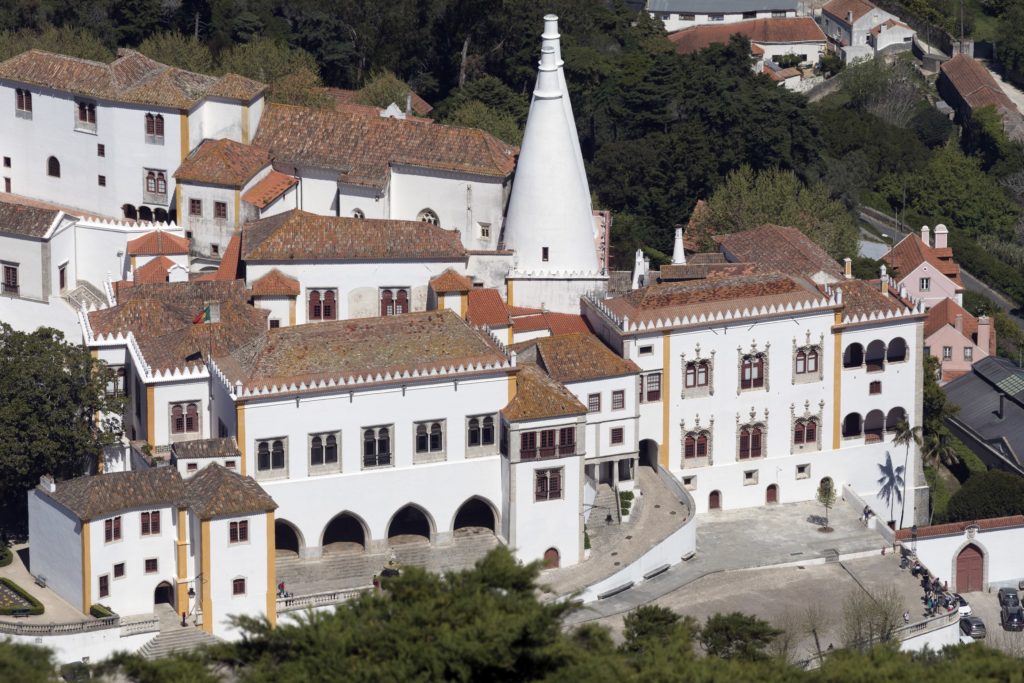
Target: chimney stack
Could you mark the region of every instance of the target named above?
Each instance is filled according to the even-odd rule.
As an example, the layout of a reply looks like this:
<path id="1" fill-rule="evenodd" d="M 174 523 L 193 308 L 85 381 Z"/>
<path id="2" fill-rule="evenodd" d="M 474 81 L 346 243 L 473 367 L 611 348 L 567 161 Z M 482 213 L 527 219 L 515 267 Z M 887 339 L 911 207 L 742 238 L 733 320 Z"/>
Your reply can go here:
<path id="1" fill-rule="evenodd" d="M 947 248 L 948 244 L 948 230 L 944 224 L 938 224 L 934 230 L 934 248 L 939 249 Z"/>
<path id="2" fill-rule="evenodd" d="M 844 257 L 844 275 L 846 279 L 852 279 L 852 259 L 849 257 Z"/>
<path id="3" fill-rule="evenodd" d="M 955 316 L 954 327 L 958 332 L 963 333 L 963 314 L 958 312 Z"/>
<path id="4" fill-rule="evenodd" d="M 922 242 L 927 246 L 931 246 L 930 241 L 930 230 L 929 226 L 925 225 L 920 229 L 920 234 Z"/>
<path id="5" fill-rule="evenodd" d="M 887 268 L 883 263 L 880 268 L 881 293 L 886 296 L 888 295 L 888 283 Z"/>
<path id="6" fill-rule="evenodd" d="M 991 354 L 992 338 L 993 331 L 992 327 L 991 320 L 988 316 L 983 315 L 978 318 L 977 344 L 986 356 Z"/>
<path id="7" fill-rule="evenodd" d="M 853 21 L 853 13 L 852 11 L 848 11 L 846 17 L 847 23 L 851 25 L 852 27 Z"/>
<path id="8" fill-rule="evenodd" d="M 411 91 L 406 94 L 406 98 L 405 113 L 409 116 L 412 112 L 412 93 Z"/>
<path id="9" fill-rule="evenodd" d="M 40 476 L 39 484 L 42 489 L 47 492 L 51 493 L 55 492 L 56 488 L 55 482 L 51 474 L 45 474 Z"/>
<path id="10" fill-rule="evenodd" d="M 675 229 L 674 245 L 672 257 L 672 264 L 685 265 L 686 261 L 683 237 L 683 229 L 678 226 Z"/>
<path id="11" fill-rule="evenodd" d="M 1000 419 L 1004 419 L 1005 415 L 1005 394 L 1000 391 L 999 398 L 999 402 L 997 412 L 997 417 Z"/>

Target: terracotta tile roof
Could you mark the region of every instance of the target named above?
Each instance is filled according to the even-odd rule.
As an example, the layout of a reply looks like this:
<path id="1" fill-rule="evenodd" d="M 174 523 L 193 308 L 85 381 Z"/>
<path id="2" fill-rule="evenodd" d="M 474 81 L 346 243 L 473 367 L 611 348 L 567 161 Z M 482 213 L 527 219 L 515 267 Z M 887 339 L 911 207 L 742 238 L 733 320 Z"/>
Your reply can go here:
<path id="1" fill-rule="evenodd" d="M 893 287 L 889 287 L 889 295 L 883 295 L 881 291 L 881 284 L 880 280 L 868 281 L 852 279 L 843 281 L 832 286 L 842 291 L 842 301 L 844 318 L 853 318 L 861 316 L 868 316 L 872 313 L 883 313 L 904 311 L 910 308 L 909 302 L 901 301 Z"/>
<path id="2" fill-rule="evenodd" d="M 513 331 L 521 333 L 540 330 L 547 330 L 551 335 L 578 333 L 576 332 L 590 333 L 590 329 L 581 315 L 543 311 L 525 315 L 516 315 L 512 317 L 512 323 Z"/>
<path id="3" fill-rule="evenodd" d="M 61 212 L 57 210 L 28 206 L 18 203 L 0 199 L 0 232 L 10 233 L 38 238 L 43 238 L 57 219 Z"/>
<path id="4" fill-rule="evenodd" d="M 262 84 L 231 74 L 219 78 L 187 71 L 159 63 L 135 51 L 121 48 L 114 62 L 108 64 L 32 49 L 0 63 L 0 78 L 112 101 L 185 109 L 208 96 L 248 102 L 260 95 L 266 87 Z"/>
<path id="5" fill-rule="evenodd" d="M 509 315 L 513 317 L 518 317 L 522 316 L 535 315 L 543 312 L 543 309 L 510 305 L 506 305 L 507 310 Z"/>
<path id="6" fill-rule="evenodd" d="M 298 183 L 298 178 L 273 170 L 241 196 L 242 200 L 259 208 L 263 209 L 279 197 L 286 191 Z"/>
<path id="7" fill-rule="evenodd" d="M 317 323 L 268 330 L 243 348 L 239 348 L 224 357 L 217 357 L 217 363 L 233 382 L 238 380 L 250 388 L 353 377 L 375 378 L 387 373 L 421 371 L 481 363 L 501 363 L 507 359 L 490 338 L 472 327 L 451 310 L 413 313 L 379 318 L 367 318 Z"/>
<path id="8" fill-rule="evenodd" d="M 240 515 L 274 511 L 278 506 L 259 484 L 253 479 L 214 463 L 202 469 L 185 483 L 185 494 L 188 506 L 201 520 L 219 516 Z"/>
<path id="9" fill-rule="evenodd" d="M 538 364 L 555 380 L 562 383 L 584 381 L 639 373 L 640 369 L 634 362 L 622 358 L 607 347 L 596 337 L 589 333 L 572 333 L 533 340 L 539 352 Z"/>
<path id="10" fill-rule="evenodd" d="M 1024 526 L 1024 515 L 1014 515 L 1001 517 L 950 523 L 917 528 L 917 539 L 951 535 L 962 535 L 968 526 L 976 526 L 981 530 L 994 530 Z M 896 532 L 896 539 L 903 541 L 910 540 L 912 536 L 912 530 L 907 527 Z"/>
<path id="11" fill-rule="evenodd" d="M 924 335 L 925 339 L 947 326 L 955 327 L 957 314 L 962 316 L 962 335 L 976 344 L 978 343 L 978 333 L 979 323 L 978 319 L 963 308 L 953 299 L 946 298 L 930 308 L 924 326 Z M 994 326 L 990 326 L 989 343 L 990 348 L 986 351 L 993 356 L 996 352 L 996 337 Z"/>
<path id="12" fill-rule="evenodd" d="M 247 224 L 242 230 L 242 259 L 248 261 L 333 260 L 428 260 L 457 261 L 465 259 L 465 251 L 458 231 L 449 231 L 425 222 L 324 216 L 297 210 L 293 210 Z"/>
<path id="13" fill-rule="evenodd" d="M 378 108 L 370 105 L 361 105 L 356 101 L 362 91 L 358 90 L 352 90 L 330 87 L 324 87 L 323 92 L 335 100 L 336 105 L 347 105 L 372 109 L 376 115 Z M 433 107 L 429 103 L 416 93 L 412 91 L 412 110 L 414 114 L 420 117 L 424 117 L 432 111 Z M 404 110 L 405 101 L 396 103 Z"/>
<path id="14" fill-rule="evenodd" d="M 234 436 L 224 438 L 215 438 L 178 442 L 171 445 L 172 452 L 179 459 L 204 459 L 241 456 Z"/>
<path id="15" fill-rule="evenodd" d="M 184 182 L 218 185 L 236 188 L 241 188 L 260 171 L 270 165 L 270 159 L 267 151 L 257 146 L 244 144 L 227 139 L 207 140 L 202 142 L 179 166 L 173 176 L 178 180 Z"/>
<path id="16" fill-rule="evenodd" d="M 57 483 L 55 492 L 48 492 L 41 487 L 37 489 L 71 511 L 82 521 L 89 521 L 109 516 L 115 513 L 136 508 L 157 508 L 178 505 L 184 498 L 184 485 L 176 469 L 167 467 L 158 467 L 133 471 L 110 473 L 81 477 Z"/>
<path id="17" fill-rule="evenodd" d="M 212 351 L 215 355 L 227 353 L 252 340 L 266 330 L 268 312 L 249 305 L 247 292 L 241 280 L 227 281 L 193 281 L 177 283 L 141 284 L 118 291 L 118 305 L 89 313 L 89 323 L 95 335 L 115 335 L 133 332 L 146 361 L 153 370 L 168 370 L 176 368 L 201 367 L 205 356 Z M 220 302 L 220 322 L 196 324 L 192 321 L 203 309 L 206 302 Z"/>
<path id="18" fill-rule="evenodd" d="M 485 325 L 490 326 L 509 326 L 511 322 L 508 310 L 498 291 L 491 288 L 474 288 L 469 291 L 467 306 L 467 318 L 470 323 L 477 326 Z"/>
<path id="19" fill-rule="evenodd" d="M 501 412 L 510 422 L 582 415 L 587 413 L 586 407 L 567 389 L 533 364 L 523 364 L 517 375 L 516 390 L 515 396 Z"/>
<path id="20" fill-rule="evenodd" d="M 133 274 L 133 284 L 138 284 L 166 282 L 168 277 L 168 270 L 177 264 L 166 256 L 161 255 L 152 259 L 142 266 L 136 269 Z"/>
<path id="21" fill-rule="evenodd" d="M 1017 107 L 1004 93 L 989 71 L 978 61 L 964 54 L 957 54 L 940 66 L 941 72 L 964 101 L 973 109 L 987 106 L 1004 107 L 1013 112 L 1018 112 Z"/>
<path id="22" fill-rule="evenodd" d="M 776 271 L 803 278 L 812 279 L 819 273 L 824 273 L 825 277 L 834 281 L 843 279 L 843 271 L 827 252 L 796 228 L 773 225 L 764 225 L 737 233 L 715 236 L 714 240 L 739 262 L 756 263 Z"/>
<path id="23" fill-rule="evenodd" d="M 847 20 L 848 13 L 852 12 L 854 23 L 862 17 L 876 8 L 876 6 L 866 0 L 832 0 L 823 6 L 822 11 L 829 14 L 843 24 L 847 26 L 852 25 Z"/>
<path id="24" fill-rule="evenodd" d="M 497 177 L 507 177 L 514 169 L 517 149 L 478 129 L 368 116 L 350 112 L 271 104 L 264 111 L 254 143 L 268 148 L 277 166 L 309 166 L 337 171 L 340 182 L 382 188 L 387 182 L 390 166 L 396 164 Z"/>
<path id="25" fill-rule="evenodd" d="M 189 253 L 189 243 L 187 239 L 159 229 L 127 242 L 127 254 L 131 256 L 150 255 L 181 255 Z"/>
<path id="26" fill-rule="evenodd" d="M 906 237 L 882 257 L 883 261 L 897 272 L 890 274 L 898 281 L 909 276 L 913 270 L 926 261 L 940 273 L 962 288 L 963 284 L 960 276 L 958 264 L 951 259 L 952 252 L 948 250 L 937 250 L 925 244 L 917 233 L 912 233 Z M 941 257 L 938 252 L 949 254 L 949 258 Z"/>
<path id="27" fill-rule="evenodd" d="M 437 294 L 461 292 L 468 292 L 473 289 L 473 282 L 467 277 L 458 273 L 450 267 L 430 281 L 430 286 Z"/>
<path id="28" fill-rule="evenodd" d="M 785 78 L 780 73 L 775 71 L 766 65 L 762 66 L 761 74 L 768 76 L 772 80 L 777 82 L 781 82 Z"/>
<path id="29" fill-rule="evenodd" d="M 727 44 L 731 35 L 739 33 L 747 37 L 752 44 L 758 44 L 815 42 L 826 43 L 826 37 L 813 19 L 809 17 L 795 17 L 791 18 L 770 18 L 756 19 L 725 24 L 707 24 L 690 27 L 671 33 L 668 37 L 673 44 L 677 53 L 686 54 L 697 52 L 715 43 Z"/>
<path id="30" fill-rule="evenodd" d="M 772 269 L 756 263 L 702 263 L 670 264 L 662 265 L 658 275 L 661 281 L 688 280 L 740 275 L 750 275 L 762 272 L 772 272 Z"/>
<path id="31" fill-rule="evenodd" d="M 884 29 L 888 29 L 896 27 L 900 27 L 912 30 L 910 26 L 902 22 L 890 19 L 872 28 L 869 32 L 875 35 L 879 35 Z"/>
<path id="32" fill-rule="evenodd" d="M 252 283 L 251 292 L 253 296 L 297 296 L 300 292 L 300 285 L 298 281 L 286 275 L 279 270 L 274 268 Z"/>
<path id="33" fill-rule="evenodd" d="M 242 278 L 244 269 L 240 256 L 241 242 L 241 232 L 235 232 L 229 241 L 217 270 L 212 273 L 207 273 L 193 278 L 194 281 L 229 281 Z"/>

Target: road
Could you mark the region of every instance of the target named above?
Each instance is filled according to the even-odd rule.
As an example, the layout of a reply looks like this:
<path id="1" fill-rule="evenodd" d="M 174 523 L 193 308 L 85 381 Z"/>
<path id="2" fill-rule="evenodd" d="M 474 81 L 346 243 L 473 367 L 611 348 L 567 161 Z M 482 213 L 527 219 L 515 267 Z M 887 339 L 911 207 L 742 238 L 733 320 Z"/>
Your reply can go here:
<path id="1" fill-rule="evenodd" d="M 1024 330 L 1024 318 L 1012 312 L 1017 308 L 1016 304 L 1010 299 L 985 284 L 961 267 L 961 277 L 967 290 L 980 294 L 988 298 L 1011 317 L 1022 330 Z M 900 240 L 906 233 L 896 230 L 892 224 L 877 219 L 871 215 L 862 211 L 858 214 L 861 219 L 879 232 L 890 236 L 895 235 Z M 878 258 L 875 254 L 883 249 L 884 245 L 862 238 L 860 242 L 861 254 L 873 258 Z"/>

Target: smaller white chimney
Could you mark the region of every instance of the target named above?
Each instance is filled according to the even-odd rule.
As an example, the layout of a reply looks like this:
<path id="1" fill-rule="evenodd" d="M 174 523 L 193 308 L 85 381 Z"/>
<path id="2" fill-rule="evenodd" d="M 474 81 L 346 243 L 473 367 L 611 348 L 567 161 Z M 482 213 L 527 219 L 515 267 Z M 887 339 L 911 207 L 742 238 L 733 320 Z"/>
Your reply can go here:
<path id="1" fill-rule="evenodd" d="M 686 261 L 683 238 L 683 229 L 680 227 L 676 227 L 675 232 L 674 245 L 672 257 L 672 264 L 684 265 Z"/>
<path id="2" fill-rule="evenodd" d="M 852 259 L 849 257 L 844 257 L 844 275 L 846 279 L 852 279 Z"/>
<path id="3" fill-rule="evenodd" d="M 925 225 L 920 229 L 920 234 L 922 242 L 927 246 L 931 246 L 930 239 L 930 230 L 929 226 Z"/>
<path id="4" fill-rule="evenodd" d="M 412 93 L 408 91 L 406 98 L 405 113 L 408 115 L 412 113 Z"/>
<path id="5" fill-rule="evenodd" d="M 934 230 L 934 247 L 937 249 L 945 249 L 948 245 L 948 230 L 944 224 L 938 224 Z"/>
<path id="6" fill-rule="evenodd" d="M 888 283 L 887 268 L 883 263 L 880 268 L 881 293 L 884 295 L 888 295 Z"/>
<path id="7" fill-rule="evenodd" d="M 40 476 L 39 482 L 40 486 L 44 491 L 52 493 L 55 492 L 56 488 L 55 482 L 52 476 L 53 475 L 45 474 Z"/>
<path id="8" fill-rule="evenodd" d="M 955 329 L 959 332 L 963 332 L 963 313 L 957 313 L 955 317 L 954 325 L 954 329 Z"/>
<path id="9" fill-rule="evenodd" d="M 646 280 L 645 261 L 642 249 L 637 249 L 635 255 L 635 261 L 632 282 L 632 289 L 638 289 L 644 285 Z"/>
<path id="10" fill-rule="evenodd" d="M 851 25 L 852 27 L 853 21 L 853 13 L 852 11 L 848 11 L 846 17 L 847 23 Z"/>

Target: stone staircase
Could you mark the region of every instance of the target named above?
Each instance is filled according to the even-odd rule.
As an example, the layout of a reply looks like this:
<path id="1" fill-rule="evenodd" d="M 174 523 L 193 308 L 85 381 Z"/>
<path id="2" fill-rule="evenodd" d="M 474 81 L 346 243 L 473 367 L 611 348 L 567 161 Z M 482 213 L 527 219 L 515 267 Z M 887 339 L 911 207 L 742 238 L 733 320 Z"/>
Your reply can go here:
<path id="1" fill-rule="evenodd" d="M 606 525 L 606 519 L 609 512 L 612 516 L 613 524 L 620 524 L 620 507 L 618 497 L 616 491 L 608 484 L 599 484 L 596 496 L 593 502 L 591 516 L 588 522 L 590 526 L 602 526 Z"/>
<path id="2" fill-rule="evenodd" d="M 95 286 L 88 282 L 80 279 L 77 287 L 63 295 L 66 300 L 77 310 L 87 305 L 95 309 L 108 307 L 107 296 Z"/>
<path id="3" fill-rule="evenodd" d="M 180 618 L 173 610 L 161 604 L 156 611 L 160 621 L 160 633 L 138 650 L 138 654 L 145 659 L 153 660 L 167 656 L 174 652 L 186 652 L 221 642 L 218 638 L 208 634 L 190 623 L 183 628 L 180 624 Z"/>

